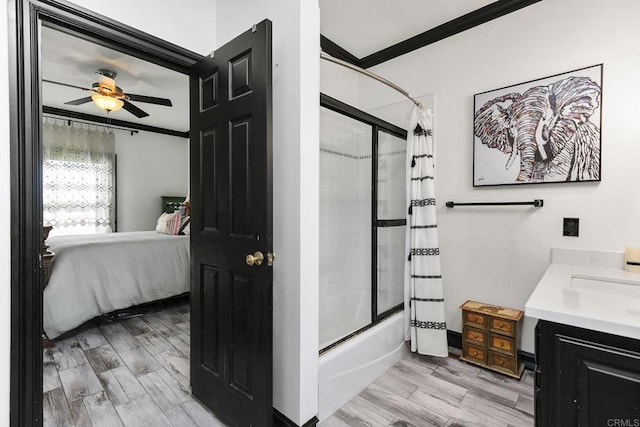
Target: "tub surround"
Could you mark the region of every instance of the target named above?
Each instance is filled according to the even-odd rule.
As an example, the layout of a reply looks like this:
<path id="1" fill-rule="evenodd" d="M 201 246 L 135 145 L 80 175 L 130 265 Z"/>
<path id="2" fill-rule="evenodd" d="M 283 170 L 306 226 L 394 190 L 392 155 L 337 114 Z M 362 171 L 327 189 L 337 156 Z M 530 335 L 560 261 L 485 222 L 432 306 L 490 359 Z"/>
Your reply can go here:
<path id="1" fill-rule="evenodd" d="M 553 248 L 552 253 L 552 262 L 525 305 L 525 316 L 548 321 L 636 339 L 640 339 L 640 310 L 638 303 L 640 296 L 640 273 L 631 273 L 624 270 L 624 252 L 591 251 L 585 250 L 559 249 Z"/>
<path id="2" fill-rule="evenodd" d="M 402 311 L 391 316 L 378 324 L 321 355 L 319 361 L 319 411 L 318 418 L 323 421 L 364 389 L 368 385 L 390 368 L 410 351 L 404 341 L 404 312 Z"/>

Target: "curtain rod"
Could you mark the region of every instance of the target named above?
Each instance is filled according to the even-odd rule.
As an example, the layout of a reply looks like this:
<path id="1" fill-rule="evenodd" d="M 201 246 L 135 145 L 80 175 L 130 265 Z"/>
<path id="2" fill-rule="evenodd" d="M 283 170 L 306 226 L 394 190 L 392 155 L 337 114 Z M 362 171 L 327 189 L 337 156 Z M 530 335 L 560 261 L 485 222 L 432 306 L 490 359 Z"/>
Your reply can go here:
<path id="1" fill-rule="evenodd" d="M 137 130 L 111 125 L 109 124 L 97 123 L 86 120 L 71 119 L 64 117 L 46 113 L 42 113 L 43 117 L 46 117 L 67 122 L 70 127 L 71 122 L 86 124 L 98 127 L 99 126 L 107 128 L 111 128 L 117 130 L 121 130 L 131 132 L 131 135 L 139 133 L 139 131 Z"/>
<path id="2" fill-rule="evenodd" d="M 403 95 L 409 99 L 420 109 L 425 110 L 422 104 L 414 98 L 405 90 L 399 86 L 392 82 L 376 74 L 350 63 L 346 61 L 341 60 L 321 51 L 320 54 L 320 58 L 337 64 L 355 71 L 374 79 L 390 87 Z"/>

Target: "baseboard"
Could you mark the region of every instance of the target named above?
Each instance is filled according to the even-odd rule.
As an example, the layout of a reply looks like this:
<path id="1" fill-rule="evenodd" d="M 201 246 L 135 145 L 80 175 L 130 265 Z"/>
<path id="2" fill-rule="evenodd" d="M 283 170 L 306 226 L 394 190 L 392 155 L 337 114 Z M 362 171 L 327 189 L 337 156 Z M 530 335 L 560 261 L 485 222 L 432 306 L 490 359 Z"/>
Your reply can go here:
<path id="1" fill-rule="evenodd" d="M 319 421 L 317 417 L 315 416 L 301 426 L 300 426 L 291 420 L 275 408 L 273 408 L 273 427 L 315 427 Z"/>
<path id="2" fill-rule="evenodd" d="M 452 330 L 447 330 L 447 334 L 448 346 L 461 350 L 462 350 L 462 336 L 460 332 L 450 331 Z M 519 350 L 518 352 L 520 359 L 524 365 L 526 369 L 534 371 L 535 367 L 535 354 Z"/>
<path id="3" fill-rule="evenodd" d="M 450 331 L 452 330 L 447 330 L 447 336 L 448 346 L 456 348 L 460 350 L 462 350 L 462 336 L 460 332 Z"/>
<path id="4" fill-rule="evenodd" d="M 535 358 L 535 354 L 527 352 L 521 351 L 519 351 L 520 358 L 525 367 L 525 369 L 533 371 L 535 370 L 535 364 L 536 366 Z"/>

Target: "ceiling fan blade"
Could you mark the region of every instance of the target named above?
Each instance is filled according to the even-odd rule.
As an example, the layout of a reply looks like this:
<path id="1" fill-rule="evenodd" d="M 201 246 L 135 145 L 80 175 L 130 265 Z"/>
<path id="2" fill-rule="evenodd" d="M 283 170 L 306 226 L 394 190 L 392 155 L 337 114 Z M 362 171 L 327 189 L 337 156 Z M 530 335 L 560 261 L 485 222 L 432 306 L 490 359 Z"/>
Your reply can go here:
<path id="1" fill-rule="evenodd" d="M 127 100 L 123 100 L 124 103 L 123 108 L 136 116 L 136 117 L 141 118 L 148 116 L 150 115 L 128 101 Z"/>
<path id="2" fill-rule="evenodd" d="M 42 81 L 48 83 L 56 84 L 59 85 L 73 88 L 83 90 L 91 90 L 91 89 L 78 86 L 65 83 L 59 82 L 43 79 Z"/>
<path id="3" fill-rule="evenodd" d="M 127 93 L 127 97 L 130 101 L 134 101 L 147 103 L 168 106 L 172 106 L 172 103 L 170 99 L 164 98 L 154 97 Z"/>
<path id="4" fill-rule="evenodd" d="M 92 98 L 90 97 L 84 97 L 86 98 L 82 98 L 66 102 L 65 101 L 65 105 L 81 105 L 92 101 Z"/>

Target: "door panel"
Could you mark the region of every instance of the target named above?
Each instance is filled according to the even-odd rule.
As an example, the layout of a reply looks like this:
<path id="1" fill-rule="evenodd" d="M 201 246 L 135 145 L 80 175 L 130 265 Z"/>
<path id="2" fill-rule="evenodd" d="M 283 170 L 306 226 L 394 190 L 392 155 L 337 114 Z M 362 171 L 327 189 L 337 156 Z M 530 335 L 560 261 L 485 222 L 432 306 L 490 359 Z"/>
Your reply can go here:
<path id="1" fill-rule="evenodd" d="M 230 89 L 230 98 L 234 99 L 251 92 L 251 69 L 252 53 L 249 51 L 229 61 L 230 75 L 229 85 Z"/>
<path id="2" fill-rule="evenodd" d="M 207 315 L 204 315 L 204 310 L 200 310 L 202 324 L 200 340 L 203 344 L 201 359 L 203 368 L 218 376 L 220 375 L 219 362 L 220 358 L 219 355 L 220 351 L 217 327 L 219 320 L 216 314 L 220 311 L 216 309 L 211 312 Z M 201 302 L 204 307 L 218 307 L 220 298 L 219 295 L 219 270 L 213 267 L 203 265 L 201 274 L 202 282 L 201 288 L 202 292 Z M 207 339 L 203 338 L 206 333 Z"/>
<path id="3" fill-rule="evenodd" d="M 249 173 L 251 169 L 249 160 L 251 143 L 251 117 L 245 117 L 230 123 L 230 153 L 231 157 L 230 162 L 231 171 L 230 192 L 232 196 L 231 213 L 231 232 L 236 236 L 252 237 L 250 234 L 251 203 L 250 196 L 251 195 L 249 186 L 250 180 Z"/>
<path id="4" fill-rule="evenodd" d="M 218 105 L 217 99 L 218 89 L 218 76 L 217 69 L 213 69 L 211 74 L 200 78 L 200 101 L 201 99 L 200 108 L 201 112 L 205 111 Z"/>
<path id="5" fill-rule="evenodd" d="M 555 355 L 557 363 L 555 371 L 557 388 L 556 404 L 558 425 L 595 426 L 608 425 L 609 420 L 620 419 L 640 419 L 640 406 L 638 398 L 640 394 L 640 353 L 599 343 L 562 335 L 555 335 L 557 351 Z"/>
<path id="6" fill-rule="evenodd" d="M 266 256 L 272 249 L 271 22 L 264 21 L 216 51 L 213 57 L 207 57 L 193 67 L 190 82 L 191 110 L 191 196 L 192 210 L 191 241 L 192 283 L 192 335 L 191 382 L 193 395 L 218 416 L 234 426 L 270 426 L 272 421 L 272 269 L 265 260 L 261 265 L 248 265 L 244 257 L 259 251 Z"/>
<path id="7" fill-rule="evenodd" d="M 200 181 L 210 183 L 202 189 L 202 207 L 201 211 L 202 221 L 202 231 L 214 233 L 218 232 L 218 225 L 219 211 L 221 206 L 215 201 L 219 199 L 219 184 L 215 173 L 218 168 L 213 168 L 203 167 L 203 165 L 209 165 L 216 164 L 216 160 L 221 157 L 216 154 L 219 149 L 216 139 L 216 133 L 215 129 L 208 129 L 201 133 L 200 142 L 200 157 L 201 165 L 200 169 L 201 173 Z M 196 211 L 192 207 L 192 212 Z"/>
<path id="8" fill-rule="evenodd" d="M 613 419 L 636 420 L 636 423 L 640 423 L 640 370 L 637 365 L 638 359 L 633 360 L 634 364 L 630 366 L 620 366 L 620 356 L 614 353 L 612 359 L 608 359 L 606 363 L 599 363 L 588 360 L 580 360 L 578 370 L 578 400 L 580 404 L 580 425 L 593 426 L 608 425 Z"/>
<path id="9" fill-rule="evenodd" d="M 232 292 L 233 290 L 232 301 L 233 312 L 232 331 L 232 335 L 231 339 L 232 343 L 231 374 L 230 383 L 238 390 L 242 392 L 249 398 L 252 396 L 251 371 L 251 359 L 250 344 L 252 340 L 252 311 L 250 307 L 252 289 L 253 285 L 250 276 L 242 274 L 234 274 Z"/>

